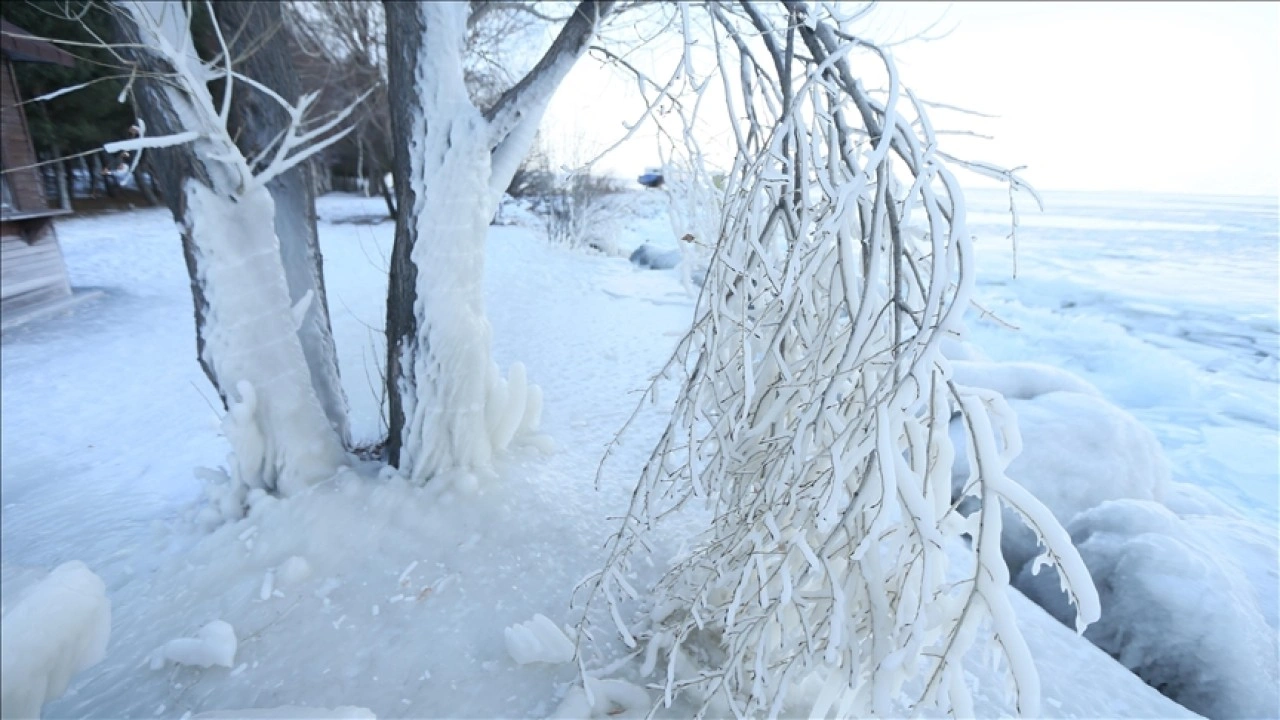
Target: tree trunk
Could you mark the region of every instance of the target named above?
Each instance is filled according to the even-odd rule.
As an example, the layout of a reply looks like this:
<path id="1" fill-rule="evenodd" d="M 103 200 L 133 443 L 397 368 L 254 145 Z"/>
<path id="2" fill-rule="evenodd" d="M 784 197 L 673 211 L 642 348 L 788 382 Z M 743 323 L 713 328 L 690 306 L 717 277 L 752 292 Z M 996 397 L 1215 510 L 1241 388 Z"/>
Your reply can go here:
<path id="1" fill-rule="evenodd" d="M 485 471 L 491 467 L 493 451 L 487 419 L 490 399 L 490 328 L 484 311 L 483 270 L 485 232 L 492 213 L 488 182 L 491 173 L 486 122 L 469 99 L 460 66 L 466 6 L 387 3 L 388 16 L 391 94 L 406 101 L 394 104 L 392 117 L 396 147 L 397 230 L 393 251 L 387 326 L 389 378 L 393 384 L 389 445 L 390 458 L 412 479 L 422 483 L 443 473 Z"/>
<path id="2" fill-rule="evenodd" d="M 69 210 L 72 208 L 68 183 L 67 179 L 68 169 L 66 161 L 62 159 L 63 154 L 63 150 L 60 144 L 55 143 L 53 146 L 53 156 L 58 160 L 53 166 L 54 170 L 54 177 L 58 193 L 59 209 Z"/>
<path id="3" fill-rule="evenodd" d="M 347 399 L 341 384 L 335 344 L 333 340 L 316 226 L 314 186 L 311 163 L 305 162 L 269 182 L 267 186 L 276 204 L 275 225 L 292 303 L 298 303 L 310 293 L 313 299 L 298 330 L 314 387 L 331 425 L 349 448 L 350 442 Z M 263 2 L 220 2 L 215 5 L 218 21 L 228 42 L 238 70 L 267 86 L 293 104 L 301 95 L 299 82 L 287 49 L 289 45 L 278 1 Z M 229 129 L 248 158 L 265 149 L 289 123 L 287 111 L 261 92 L 241 87 L 233 104 Z M 264 40 L 258 27 L 276 34 Z"/>
<path id="4" fill-rule="evenodd" d="M 385 181 L 386 171 L 383 167 L 379 167 L 377 181 L 379 191 L 387 208 L 389 217 L 394 220 L 397 218 L 397 212 L 396 201 L 392 190 Z"/>
<path id="5" fill-rule="evenodd" d="M 99 153 L 95 153 L 90 156 L 90 163 L 88 167 L 90 186 L 90 196 L 94 198 L 99 197 L 98 188 L 101 182 L 105 190 L 105 179 L 103 175 L 103 167 Z"/>
<path id="6" fill-rule="evenodd" d="M 387 340 L 387 384 L 389 432 L 387 443 L 388 463 L 400 467 L 403 428 L 405 424 L 404 400 L 400 382 L 405 373 L 401 366 L 402 361 L 412 360 L 407 353 L 416 333 L 415 316 L 417 270 L 410 256 L 417 237 L 417 226 L 407 221 L 410 212 L 398 213 L 395 208 L 415 208 L 416 194 L 410 182 L 415 143 L 410 134 L 419 130 L 421 108 L 409 102 L 390 103 L 393 157 L 394 203 L 389 193 L 384 192 L 389 210 L 397 221 L 391 260 L 387 304 L 386 336 Z M 385 2 L 390 97 L 417 97 L 403 94 L 416 92 L 416 74 L 427 28 L 417 9 L 409 4 Z"/>
<path id="7" fill-rule="evenodd" d="M 440 476 L 490 471 L 494 454 L 503 449 L 519 431 L 536 427 L 540 411 L 540 391 L 526 386 L 522 367 L 513 366 L 511 380 L 504 382 L 491 358 L 490 328 L 484 309 L 484 239 L 502 193 L 528 149 L 551 94 L 586 48 L 600 18 L 611 9 L 612 2 L 582 2 L 535 68 L 483 115 L 469 98 L 461 63 L 468 8 L 467 4 L 386 2 L 390 96 L 394 98 L 391 115 L 397 219 L 389 288 L 387 325 L 390 462 L 416 483 Z"/>
<path id="8" fill-rule="evenodd" d="M 160 204 L 160 200 L 156 193 L 154 185 L 149 173 L 144 170 L 141 163 L 134 173 L 135 181 L 149 206 L 156 206 Z"/>
<path id="9" fill-rule="evenodd" d="M 365 166 L 364 159 L 365 155 L 364 148 L 364 143 L 357 140 L 357 165 L 356 174 L 360 184 L 359 188 L 363 196 L 368 197 L 369 193 L 368 181 L 365 175 Z"/>
<path id="10" fill-rule="evenodd" d="M 72 202 L 76 196 L 75 191 L 75 176 L 76 162 L 65 160 L 59 165 L 64 173 L 64 177 L 62 181 L 68 189 L 69 194 L 68 197 Z M 72 205 L 69 201 L 66 209 L 71 209 Z"/>
<path id="11" fill-rule="evenodd" d="M 198 140 L 146 151 L 167 203 L 180 227 L 195 309 L 198 360 L 229 410 L 223 429 L 236 454 L 234 474 L 242 485 L 288 495 L 332 475 L 346 460 L 341 437 L 330 422 L 311 382 L 310 370 L 299 335 L 296 308 L 292 306 L 281 244 L 275 233 L 276 204 L 267 189 L 254 184 L 251 170 L 218 117 L 218 110 L 192 59 L 149 50 L 161 32 L 171 48 L 190 46 L 182 5 L 172 2 L 161 5 L 130 2 L 122 5 L 136 21 L 149 23 L 145 32 L 122 16 L 117 26 L 128 52 L 141 70 L 135 89 L 139 111 L 151 137 L 196 132 Z"/>

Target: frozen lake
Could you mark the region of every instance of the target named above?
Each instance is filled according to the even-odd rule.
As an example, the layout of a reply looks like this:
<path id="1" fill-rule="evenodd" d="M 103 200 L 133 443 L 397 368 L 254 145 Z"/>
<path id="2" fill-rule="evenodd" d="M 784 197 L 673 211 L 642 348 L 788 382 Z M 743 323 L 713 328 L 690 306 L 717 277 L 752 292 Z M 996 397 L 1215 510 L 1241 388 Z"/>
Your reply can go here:
<path id="1" fill-rule="evenodd" d="M 1175 479 L 1204 487 L 1251 518 L 1270 525 L 1276 523 L 1280 477 L 1277 412 L 1280 357 L 1280 242 L 1277 200 L 1264 198 L 1074 193 L 1047 193 L 1044 213 L 1033 212 L 1031 200 L 1021 200 L 1016 259 L 1009 239 L 1008 197 L 1002 193 L 973 193 L 969 220 L 979 246 L 979 302 L 1016 331 L 985 318 L 969 320 L 977 344 L 996 360 L 1036 360 L 1063 367 L 1087 378 L 1156 433 L 1168 455 Z"/>

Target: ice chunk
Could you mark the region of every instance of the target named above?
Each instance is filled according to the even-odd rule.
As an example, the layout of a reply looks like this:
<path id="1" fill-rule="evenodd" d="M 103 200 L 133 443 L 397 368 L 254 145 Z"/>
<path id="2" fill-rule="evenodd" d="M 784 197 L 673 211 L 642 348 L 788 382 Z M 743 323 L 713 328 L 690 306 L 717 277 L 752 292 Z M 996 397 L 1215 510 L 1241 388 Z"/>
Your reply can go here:
<path id="1" fill-rule="evenodd" d="M 275 581 L 275 573 L 274 569 L 269 569 L 265 574 L 260 588 L 259 599 L 262 601 L 267 601 L 272 597 Z"/>
<path id="2" fill-rule="evenodd" d="M 652 700 L 644 689 L 636 685 L 616 679 L 599 679 L 586 677 L 586 687 L 572 687 L 551 717 L 556 718 L 588 718 L 592 719 L 633 718 L 645 718 L 652 707 Z"/>
<path id="3" fill-rule="evenodd" d="M 151 657 L 151 668 L 156 669 L 163 667 L 166 661 L 207 668 L 216 665 L 228 668 L 233 666 L 237 645 L 237 641 L 233 627 L 227 621 L 215 620 L 202 627 L 195 638 L 179 638 L 170 641 L 154 652 Z"/>
<path id="4" fill-rule="evenodd" d="M 66 689 L 74 674 L 100 661 L 104 656 L 110 633 L 111 613 L 103 581 L 80 561 L 71 561 L 57 567 L 48 576 L 28 589 L 0 620 L 0 657 L 3 661 L 0 676 L 0 717 L 39 717 L 43 704 L 60 696 Z"/>
<path id="5" fill-rule="evenodd" d="M 544 615 L 536 614 L 532 620 L 506 628 L 504 632 L 507 649 L 513 660 L 521 665 L 537 662 L 550 663 L 554 664 L 567 662 L 573 659 L 575 652 L 574 644 L 553 622 Z"/>
<path id="6" fill-rule="evenodd" d="M 282 584 L 293 585 L 304 581 L 311 573 L 311 569 L 307 561 L 303 558 L 299 556 L 291 556 L 278 567 L 276 571 L 276 576 Z"/>

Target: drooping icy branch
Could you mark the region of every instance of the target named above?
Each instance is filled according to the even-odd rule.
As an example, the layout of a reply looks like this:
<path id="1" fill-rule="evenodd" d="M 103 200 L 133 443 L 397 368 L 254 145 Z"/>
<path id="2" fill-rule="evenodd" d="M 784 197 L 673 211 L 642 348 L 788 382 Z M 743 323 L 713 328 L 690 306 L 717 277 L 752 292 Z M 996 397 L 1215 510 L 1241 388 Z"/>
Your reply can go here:
<path id="1" fill-rule="evenodd" d="M 648 459 L 601 573 L 585 584 L 588 605 L 604 603 L 623 642 L 642 651 L 668 705 L 682 692 L 705 713 L 729 716 L 917 714 L 935 708 L 973 714 L 961 660 L 970 649 L 990 643 L 1008 663 L 1018 713 L 1037 713 L 1038 678 L 1007 598 L 1008 575 L 999 548 L 1002 503 L 1027 519 L 1046 547 L 1046 560 L 1061 564 L 1082 624 L 1097 617 L 1096 595 L 1069 538 L 1039 504 L 1003 475 L 1018 446 L 1016 422 L 1001 400 L 955 386 L 940 342 L 956 331 L 973 292 L 974 262 L 962 191 L 938 145 L 924 106 L 903 86 L 890 55 L 873 44 L 842 34 L 801 2 L 783 2 L 783 12 L 749 1 L 711 5 L 711 18 L 730 43 L 717 43 L 728 111 L 747 126 L 734 134 L 739 154 L 725 182 L 718 234 L 694 321 L 651 390 L 668 378 L 679 387 L 671 417 Z M 711 521 L 649 591 L 639 623 L 624 622 L 620 603 L 637 594 L 623 579 L 656 522 L 696 502 L 706 503 Z M 951 493 L 953 412 L 964 420 L 974 475 L 965 491 L 983 500 L 976 513 L 962 516 Z M 888 81 L 887 95 L 873 98 L 853 70 L 852 57 L 870 61 L 857 67 Z M 584 623 L 578 659 L 585 677 L 588 626 Z M 737 97 L 728 91 L 734 63 L 741 67 Z"/>

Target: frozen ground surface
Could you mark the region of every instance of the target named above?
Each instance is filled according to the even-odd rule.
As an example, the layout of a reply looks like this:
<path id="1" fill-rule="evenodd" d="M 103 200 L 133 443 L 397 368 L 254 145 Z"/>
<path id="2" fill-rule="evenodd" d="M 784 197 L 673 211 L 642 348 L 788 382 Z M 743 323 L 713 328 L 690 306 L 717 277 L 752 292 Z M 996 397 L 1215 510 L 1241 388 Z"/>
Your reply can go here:
<path id="1" fill-rule="evenodd" d="M 486 280 L 497 362 L 523 361 L 546 396 L 542 428 L 556 440 L 554 453 L 519 448 L 505 460 L 500 479 L 465 495 L 443 497 L 349 475 L 290 502 L 262 504 L 247 519 L 203 535 L 187 520 L 202 488 L 191 469 L 225 462 L 212 391 L 195 362 L 190 296 L 176 233 L 166 211 L 144 210 L 65 220 L 58 225 L 74 286 L 102 288 L 104 296 L 65 315 L 4 333 L 0 425 L 1 578 L 5 605 L 64 561 L 81 560 L 106 583 L 113 625 L 105 660 L 74 679 L 67 695 L 45 708 L 48 717 L 163 717 L 242 708 L 369 708 L 382 717 L 536 717 L 552 712 L 574 675 L 568 665 L 517 664 L 508 653 L 503 630 L 542 614 L 558 625 L 575 621 L 568 590 L 599 563 L 601 544 L 625 503 L 661 409 L 645 411 L 638 434 L 592 489 L 599 455 L 690 318 L 692 303 L 674 272 L 637 271 L 627 260 L 549 246 L 533 231 L 515 225 L 491 231 Z M 1186 240 L 1183 225 L 1264 228 L 1267 211 L 1274 232 L 1275 208 L 1216 204 L 1183 218 L 1184 205 L 1154 206 L 1152 218 L 1117 208 L 1113 218 L 1089 206 L 1033 220 L 1023 217 L 1019 280 L 1010 280 L 1003 243 L 985 241 L 983 304 L 1023 329 L 1015 334 L 971 317 L 980 344 L 996 359 L 1038 359 L 1077 371 L 1156 431 L 1180 479 L 1207 487 L 1250 517 L 1275 522 L 1276 349 L 1275 278 L 1257 267 L 1276 247 L 1228 248 L 1198 260 L 1143 249 L 1155 232 Z M 381 433 L 378 393 L 385 272 L 393 226 L 377 222 L 382 200 L 329 195 L 318 206 L 329 299 L 356 436 L 368 442 Z M 1171 717 L 1185 712 L 1020 596 L 1014 602 L 1042 675 L 1046 716 Z M 237 641 L 230 668 L 148 664 L 155 651 L 218 620 L 231 624 Z M 633 217 L 617 227 L 621 247 L 649 240 L 674 248 L 666 220 L 642 197 Z M 1161 280 L 1160 268 L 1189 272 L 1222 262 L 1228 303 Z M 1002 714 L 1001 682 L 975 663 L 980 713 Z M 1156 277 L 1139 283 L 1134 265 Z M 1095 267 L 1114 280 L 1095 281 Z"/>

